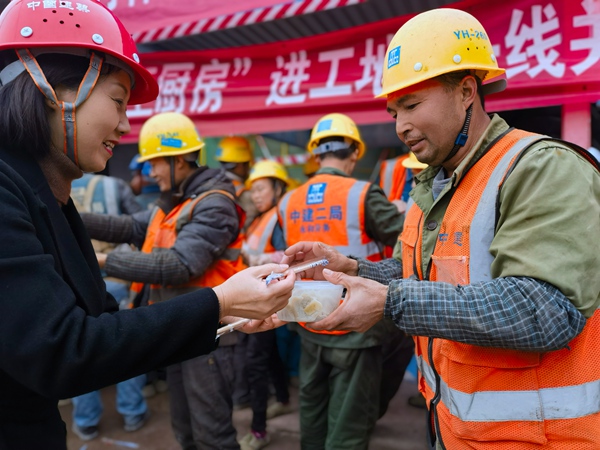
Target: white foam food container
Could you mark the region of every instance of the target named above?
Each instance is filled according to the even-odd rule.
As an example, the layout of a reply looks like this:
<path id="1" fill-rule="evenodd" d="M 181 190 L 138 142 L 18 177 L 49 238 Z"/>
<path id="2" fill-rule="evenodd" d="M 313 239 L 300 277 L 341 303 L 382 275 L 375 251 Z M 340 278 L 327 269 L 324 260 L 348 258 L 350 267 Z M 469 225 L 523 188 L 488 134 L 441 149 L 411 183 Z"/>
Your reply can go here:
<path id="1" fill-rule="evenodd" d="M 323 319 L 333 312 L 339 306 L 342 296 L 344 287 L 341 285 L 336 285 L 326 281 L 296 281 L 288 305 L 277 313 L 278 319 L 290 322 L 314 322 Z"/>

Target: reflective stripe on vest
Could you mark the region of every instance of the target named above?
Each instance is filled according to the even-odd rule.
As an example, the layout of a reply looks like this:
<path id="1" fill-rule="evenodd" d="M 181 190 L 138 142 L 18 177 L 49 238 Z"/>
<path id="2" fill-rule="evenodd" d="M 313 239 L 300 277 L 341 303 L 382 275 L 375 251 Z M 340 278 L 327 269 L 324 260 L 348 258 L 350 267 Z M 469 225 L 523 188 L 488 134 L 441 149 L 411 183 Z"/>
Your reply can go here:
<path id="1" fill-rule="evenodd" d="M 272 235 L 278 220 L 277 212 L 277 208 L 275 205 L 273 208 L 256 218 L 246 232 L 246 238 L 243 247 L 244 252 L 249 255 L 261 255 L 265 253 L 271 253 L 277 251 L 271 244 Z"/>
<path id="2" fill-rule="evenodd" d="M 598 380 L 573 386 L 546 388 L 535 390 L 523 390 L 479 391 L 471 394 L 452 389 L 442 379 L 440 386 L 442 401 L 449 409 L 451 414 L 463 421 L 481 422 L 482 420 L 494 422 L 505 421 L 536 421 L 577 418 L 600 412 L 600 381 Z M 435 386 L 435 376 L 433 371 L 422 357 L 417 357 L 417 367 L 432 391 Z"/>
<path id="3" fill-rule="evenodd" d="M 364 207 L 366 195 L 370 187 L 370 183 L 340 176 L 325 174 L 317 174 L 310 181 L 285 195 L 279 205 L 280 215 L 282 219 L 284 237 L 288 246 L 302 240 L 321 241 L 336 248 L 340 253 L 375 260 L 381 260 L 381 253 L 378 245 L 367 236 L 365 226 Z M 324 204 L 332 204 L 334 196 L 342 196 L 338 202 L 339 206 L 344 205 L 345 209 L 339 211 L 341 219 L 332 218 L 332 211 L 323 211 L 323 217 L 313 212 L 318 209 L 318 205 L 308 205 L 306 199 L 310 187 L 321 184 L 326 184 Z M 309 222 L 305 222 L 303 217 L 307 209 L 312 210 L 314 218 Z M 343 221 L 343 226 L 336 227 L 337 222 Z M 330 226 L 329 230 L 322 229 L 325 225 Z M 309 228 L 320 226 L 318 230 Z M 291 217 L 292 212 L 296 217 Z"/>
<path id="4" fill-rule="evenodd" d="M 470 242 L 470 248 L 477 250 L 470 253 L 469 265 L 470 283 L 481 281 L 491 280 L 490 268 L 493 261 L 493 257 L 489 250 L 494 236 L 496 201 L 499 186 L 510 164 L 517 155 L 531 144 L 543 138 L 543 136 L 534 135 L 520 139 L 502 158 L 492 173 L 480 199 L 469 230 Z"/>
<path id="5" fill-rule="evenodd" d="M 407 155 L 403 155 L 396 158 L 383 161 L 380 173 L 380 185 L 387 197 L 389 201 L 397 200 L 401 200 L 407 179 L 407 169 L 402 166 L 402 161 L 409 157 Z"/>

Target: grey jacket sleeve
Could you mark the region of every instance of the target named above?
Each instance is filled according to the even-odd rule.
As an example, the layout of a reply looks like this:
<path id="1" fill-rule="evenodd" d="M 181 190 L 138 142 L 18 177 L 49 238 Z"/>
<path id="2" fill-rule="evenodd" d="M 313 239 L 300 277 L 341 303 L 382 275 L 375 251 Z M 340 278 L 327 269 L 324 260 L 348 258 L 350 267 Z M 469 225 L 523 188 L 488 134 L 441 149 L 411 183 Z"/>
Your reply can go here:
<path id="1" fill-rule="evenodd" d="M 175 243 L 171 249 L 162 249 L 151 253 L 129 252 L 114 252 L 108 255 L 105 270 L 110 275 L 134 281 L 154 283 L 166 285 L 178 285 L 186 282 L 191 278 L 201 276 L 210 265 L 214 263 L 237 236 L 239 231 L 239 221 L 234 203 L 229 198 L 219 194 L 213 194 L 200 201 L 194 209 L 191 221 L 182 227 L 177 236 Z"/>
<path id="2" fill-rule="evenodd" d="M 141 248 L 145 238 L 147 228 L 152 212 L 149 210 L 145 210 L 130 216 L 128 215 L 116 216 L 87 213 L 81 213 L 82 219 L 91 238 L 107 242 L 132 244 L 139 248 Z"/>

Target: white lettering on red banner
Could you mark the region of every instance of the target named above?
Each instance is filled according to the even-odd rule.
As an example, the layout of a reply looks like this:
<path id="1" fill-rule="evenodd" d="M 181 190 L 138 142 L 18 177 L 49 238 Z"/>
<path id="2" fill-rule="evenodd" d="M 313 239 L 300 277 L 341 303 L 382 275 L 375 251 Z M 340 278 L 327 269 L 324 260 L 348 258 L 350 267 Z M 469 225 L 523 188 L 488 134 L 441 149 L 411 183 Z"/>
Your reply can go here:
<path id="1" fill-rule="evenodd" d="M 600 6 L 598 2 L 593 0 L 584 0 L 580 3 L 586 14 L 573 16 L 573 25 L 575 28 L 582 27 L 589 27 L 591 31 L 589 37 L 585 38 L 571 40 L 569 49 L 575 51 L 580 50 L 585 50 L 589 51 L 587 58 L 579 63 L 572 66 L 571 69 L 576 75 L 579 75 L 600 61 Z"/>
<path id="2" fill-rule="evenodd" d="M 269 95 L 264 103 L 268 106 L 272 104 L 284 105 L 288 104 L 301 103 L 305 100 L 307 94 L 301 93 L 301 83 L 309 80 L 310 76 L 306 71 L 311 65 L 311 61 L 307 59 L 307 52 L 303 50 L 296 52 L 292 52 L 288 61 L 282 56 L 278 55 L 276 58 L 276 65 L 279 70 L 271 73 L 270 78 L 272 81 Z"/>
<path id="3" fill-rule="evenodd" d="M 531 26 L 523 23 L 524 12 L 520 10 L 513 10 L 508 33 L 505 38 L 505 45 L 511 50 L 507 57 L 507 77 L 510 78 L 524 71 L 532 78 L 545 71 L 557 78 L 562 77 L 566 66 L 562 63 L 557 63 L 559 53 L 553 48 L 562 43 L 562 34 L 559 30 L 560 26 L 558 17 L 552 4 L 548 4 L 543 9 L 539 4 L 531 7 Z M 532 57 L 536 59 L 538 64 L 532 68 L 527 57 Z M 549 38 L 544 36 L 550 34 Z"/>

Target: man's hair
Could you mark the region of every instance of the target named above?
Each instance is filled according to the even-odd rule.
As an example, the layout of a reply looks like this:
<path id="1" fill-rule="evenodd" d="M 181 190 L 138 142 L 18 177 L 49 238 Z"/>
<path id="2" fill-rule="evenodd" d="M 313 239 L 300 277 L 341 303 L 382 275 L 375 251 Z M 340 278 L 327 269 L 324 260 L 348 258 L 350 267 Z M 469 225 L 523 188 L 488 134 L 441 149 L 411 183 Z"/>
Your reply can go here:
<path id="1" fill-rule="evenodd" d="M 447 91 L 451 91 L 458 87 L 461 81 L 467 76 L 472 76 L 475 78 L 477 85 L 477 92 L 479 95 L 482 108 L 485 110 L 484 93 L 483 95 L 481 79 L 473 71 L 469 70 L 462 70 L 460 71 L 451 72 L 440 75 L 435 78 L 444 86 Z"/>
<path id="2" fill-rule="evenodd" d="M 12 151 L 25 152 L 38 161 L 50 153 L 51 143 L 51 130 L 48 117 L 50 111 L 45 102 L 45 97 L 36 86 L 28 72 L 24 71 L 8 84 L 0 87 L 0 142 Z M 76 91 L 89 66 L 89 59 L 79 56 L 64 54 L 41 54 L 36 58 L 46 78 L 53 89 L 60 87 Z M 0 53 L 0 69 L 14 60 L 16 56 L 13 51 Z M 108 64 L 103 64 L 102 77 L 119 70 L 115 67 Z"/>

